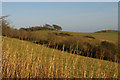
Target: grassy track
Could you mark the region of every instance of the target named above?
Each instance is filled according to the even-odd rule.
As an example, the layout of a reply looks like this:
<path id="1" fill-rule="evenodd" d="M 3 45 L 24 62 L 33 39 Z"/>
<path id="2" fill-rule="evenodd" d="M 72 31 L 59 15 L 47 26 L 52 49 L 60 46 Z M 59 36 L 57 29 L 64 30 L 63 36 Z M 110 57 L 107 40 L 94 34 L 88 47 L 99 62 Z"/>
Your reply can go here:
<path id="1" fill-rule="evenodd" d="M 18 39 L 3 37 L 2 40 L 2 52 L 3 50 L 2 59 L 2 77 L 5 78 L 15 78 L 13 77 L 22 78 L 33 78 L 37 77 L 44 78 L 74 78 L 72 77 L 77 78 L 117 78 L 118 74 L 118 64 L 116 63 L 111 62 L 97 59 L 94 59 L 77 55 L 72 54 L 53 49 L 48 48 L 43 45 L 38 45 L 30 42 L 18 40 Z"/>

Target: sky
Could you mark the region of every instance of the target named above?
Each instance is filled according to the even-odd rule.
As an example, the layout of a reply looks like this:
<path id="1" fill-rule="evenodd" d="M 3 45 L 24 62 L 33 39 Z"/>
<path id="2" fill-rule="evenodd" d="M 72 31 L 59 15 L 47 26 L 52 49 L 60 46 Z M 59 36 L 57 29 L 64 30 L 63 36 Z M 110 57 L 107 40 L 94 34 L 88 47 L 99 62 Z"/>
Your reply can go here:
<path id="1" fill-rule="evenodd" d="M 3 2 L 2 5 L 2 15 L 10 15 L 7 19 L 11 24 L 14 28 L 18 28 L 18 29 L 22 27 L 26 27 L 39 25 L 50 24 L 56 24 L 62 27 L 63 29 L 63 31 L 82 32 L 93 32 L 101 30 L 109 30 L 107 29 L 117 30 L 118 28 L 118 3 L 116 2 Z"/>

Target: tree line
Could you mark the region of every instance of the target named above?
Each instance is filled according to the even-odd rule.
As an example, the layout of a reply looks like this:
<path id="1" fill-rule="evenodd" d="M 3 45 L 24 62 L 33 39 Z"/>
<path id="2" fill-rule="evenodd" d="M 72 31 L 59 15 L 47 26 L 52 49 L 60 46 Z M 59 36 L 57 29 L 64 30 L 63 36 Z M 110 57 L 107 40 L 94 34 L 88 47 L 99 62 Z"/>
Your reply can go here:
<path id="1" fill-rule="evenodd" d="M 62 30 L 62 27 L 54 24 L 52 25 L 46 24 L 42 26 L 37 26 L 26 28 L 20 28 L 20 30 L 32 31 L 45 30 Z"/>

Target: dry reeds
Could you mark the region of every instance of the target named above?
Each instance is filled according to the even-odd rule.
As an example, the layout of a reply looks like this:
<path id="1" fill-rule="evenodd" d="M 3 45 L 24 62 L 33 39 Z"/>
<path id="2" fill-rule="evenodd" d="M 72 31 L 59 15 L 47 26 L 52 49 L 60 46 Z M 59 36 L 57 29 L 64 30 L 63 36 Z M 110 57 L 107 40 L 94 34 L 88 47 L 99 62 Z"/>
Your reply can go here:
<path id="1" fill-rule="evenodd" d="M 65 45 L 63 45 L 63 51 L 56 50 L 54 49 L 50 49 L 44 46 L 38 45 L 32 43 L 21 41 L 15 39 L 3 38 L 3 42 L 2 49 L 3 47 L 2 62 L 2 78 L 102 78 L 106 78 L 110 77 L 117 78 L 118 75 L 117 70 L 118 72 L 117 66 L 118 68 L 118 63 L 107 62 L 103 60 L 91 59 L 86 57 L 78 56 L 80 55 L 69 54 L 66 52 L 64 52 L 64 49 Z M 96 62 L 99 62 L 97 65 Z M 110 65 L 107 64 L 109 63 Z"/>

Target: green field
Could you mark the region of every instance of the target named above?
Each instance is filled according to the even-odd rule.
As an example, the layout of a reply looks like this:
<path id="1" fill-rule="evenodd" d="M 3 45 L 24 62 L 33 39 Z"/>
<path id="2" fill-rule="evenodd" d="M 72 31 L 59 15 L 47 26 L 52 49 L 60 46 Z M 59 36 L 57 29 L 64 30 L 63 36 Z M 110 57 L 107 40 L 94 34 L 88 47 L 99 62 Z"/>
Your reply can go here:
<path id="1" fill-rule="evenodd" d="M 41 34 L 47 36 L 51 33 L 56 32 L 57 33 L 61 33 L 61 32 L 65 33 L 69 33 L 70 34 L 78 37 L 82 37 L 83 39 L 83 36 L 87 36 L 88 35 L 92 36 L 96 38 L 96 40 L 101 40 L 99 41 L 104 40 L 106 40 L 112 42 L 116 44 L 118 43 L 118 32 L 108 32 L 94 33 L 88 33 L 74 32 L 61 31 L 57 31 L 45 30 L 40 30 L 38 31 L 33 31 L 36 33 Z"/>
<path id="2" fill-rule="evenodd" d="M 14 77 L 21 78 L 34 78 L 38 77 L 43 78 L 118 78 L 118 64 L 116 63 L 103 60 L 95 59 L 87 57 L 76 55 L 54 49 L 49 48 L 43 45 L 34 44 L 34 43 L 26 41 L 15 39 L 14 38 L 2 37 L 2 52 L 3 50 L 2 59 L 2 77 L 5 78 L 16 78 Z M 39 33 L 44 34 L 48 33 L 50 31 L 44 31 L 44 33 L 41 31 L 39 31 Z M 75 34 L 81 36 L 88 34 L 86 32 L 86 34 L 74 33 L 75 36 Z M 98 33 L 97 33 L 93 35 L 99 38 Z M 105 36 L 108 35 L 107 33 Z M 113 37 L 115 37 L 114 35 Z"/>

